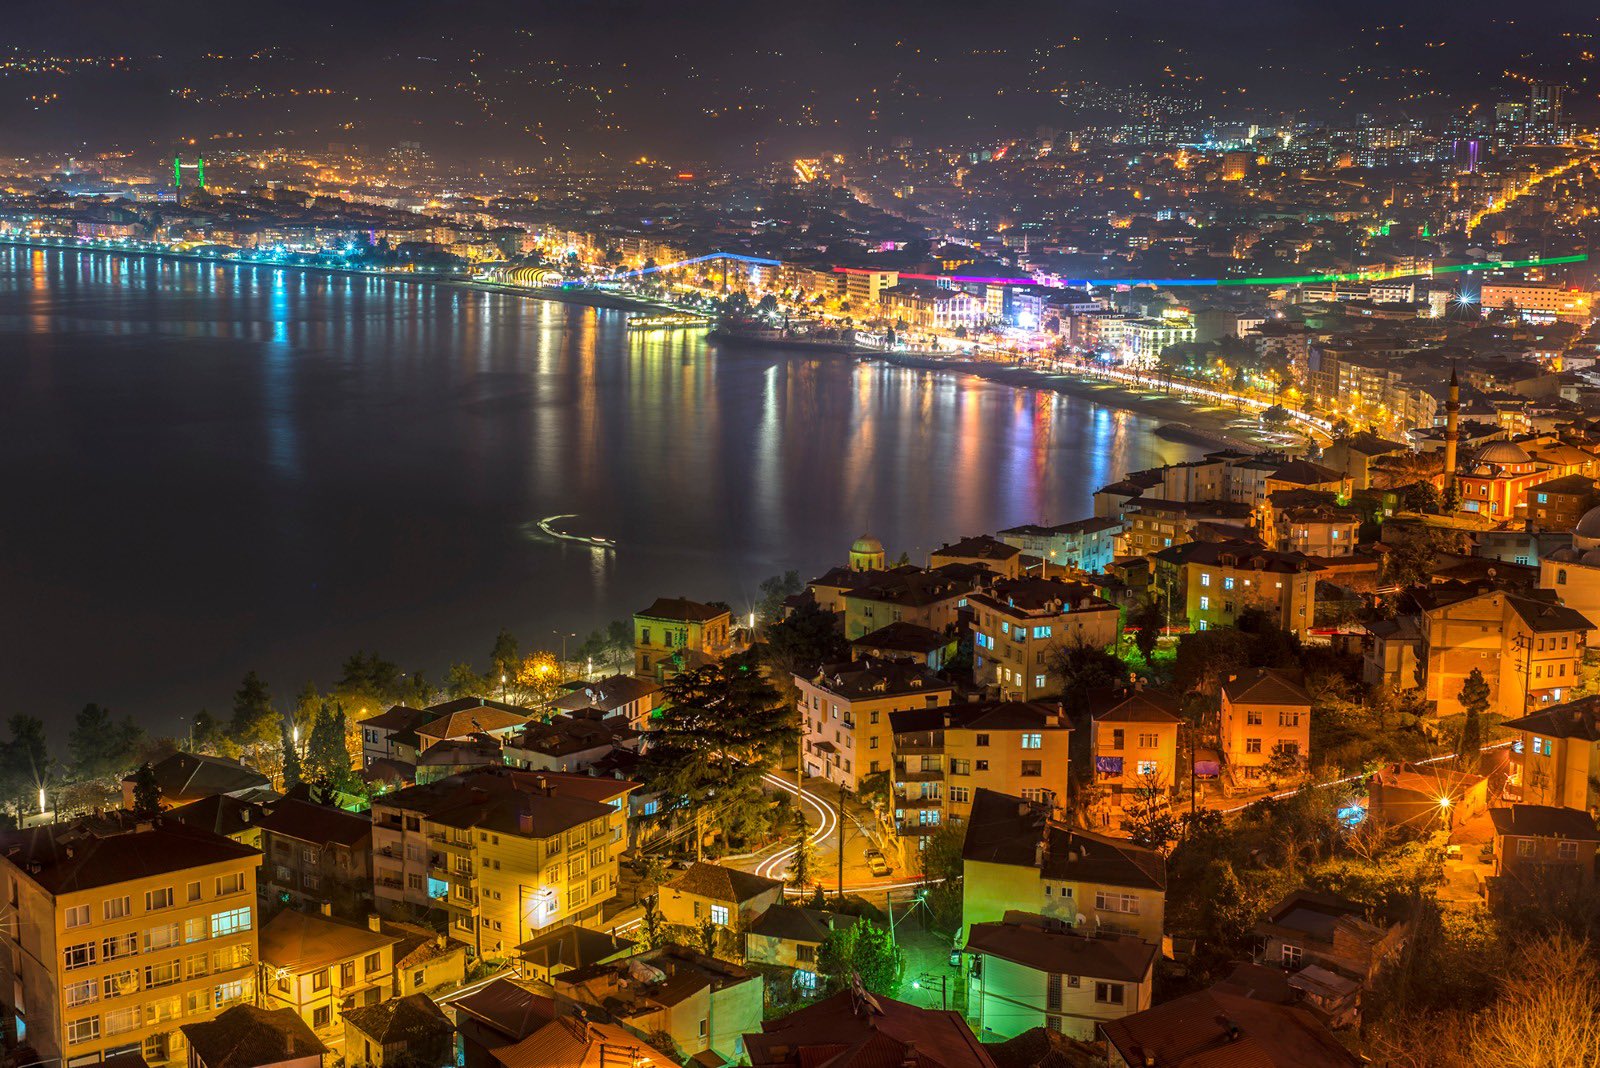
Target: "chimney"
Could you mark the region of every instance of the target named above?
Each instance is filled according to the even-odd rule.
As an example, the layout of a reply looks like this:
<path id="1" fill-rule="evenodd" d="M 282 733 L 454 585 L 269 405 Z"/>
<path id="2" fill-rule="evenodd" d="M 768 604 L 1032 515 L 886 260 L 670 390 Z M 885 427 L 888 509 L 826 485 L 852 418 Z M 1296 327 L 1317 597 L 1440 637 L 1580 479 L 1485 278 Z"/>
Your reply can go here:
<path id="1" fill-rule="evenodd" d="M 381 917 L 376 911 L 368 913 L 367 924 L 370 931 L 377 932 L 381 932 Z"/>
<path id="2" fill-rule="evenodd" d="M 318 911 L 322 916 L 331 918 L 331 901 L 322 901 L 318 903 Z"/>
<path id="3" fill-rule="evenodd" d="M 1033 867 L 1040 868 L 1044 867 L 1044 860 L 1045 854 L 1044 843 L 1044 839 L 1042 838 L 1033 844 Z"/>
<path id="4" fill-rule="evenodd" d="M 1229 1018 L 1223 1017 L 1221 1022 L 1227 1038 L 1230 1043 L 1238 1041 L 1241 1036 L 1241 1031 L 1237 1024 Z"/>

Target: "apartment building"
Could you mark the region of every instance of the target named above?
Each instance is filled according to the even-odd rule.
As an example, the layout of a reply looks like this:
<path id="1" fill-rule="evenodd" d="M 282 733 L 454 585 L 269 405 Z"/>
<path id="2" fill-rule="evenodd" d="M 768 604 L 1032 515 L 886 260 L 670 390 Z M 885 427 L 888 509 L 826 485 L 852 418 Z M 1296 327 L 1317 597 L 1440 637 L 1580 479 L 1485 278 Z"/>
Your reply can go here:
<path id="1" fill-rule="evenodd" d="M 1095 586 L 1053 578 L 1032 577 L 993 581 L 967 598 L 973 612 L 975 680 L 982 686 L 997 688 L 1002 700 L 1027 701 L 1060 693 L 1062 683 L 1055 661 L 1063 649 L 1079 646 L 1104 648 L 1116 639 L 1121 619 L 1120 608 L 1100 598 Z"/>
<path id="2" fill-rule="evenodd" d="M 1259 608 L 1273 625 L 1303 636 L 1314 623 L 1316 573 L 1325 569 L 1302 554 L 1271 551 L 1249 542 L 1232 541 L 1228 542 L 1199 542 L 1174 546 L 1155 554 L 1157 585 L 1175 596 L 1174 604 L 1181 604 L 1190 626 L 1197 630 L 1234 625 L 1243 612 Z"/>
<path id="3" fill-rule="evenodd" d="M 87 1065 L 125 1054 L 139 1054 L 150 1065 L 182 1064 L 188 1053 L 179 1025 L 209 1020 L 228 1007 L 254 999 L 257 940 L 255 875 L 260 853 L 235 841 L 173 820 L 140 821 L 126 812 L 0 833 L 0 870 L 4 876 L 6 906 L 0 918 L 0 989 L 6 990 L 10 1032 L 33 1048 L 43 1064 Z"/>
<path id="4" fill-rule="evenodd" d="M 1434 583 L 1418 595 L 1422 641 L 1421 674 L 1424 694 L 1442 716 L 1462 713 L 1459 695 L 1463 684 L 1473 670 L 1478 670 L 1490 688 L 1490 711 L 1505 715 L 1522 715 L 1545 705 L 1560 703 L 1565 693 L 1576 685 L 1591 622 L 1586 616 L 1558 603 L 1549 591 L 1510 592 L 1488 584 Z"/>
<path id="5" fill-rule="evenodd" d="M 837 598 L 845 614 L 845 637 L 852 641 L 896 622 L 908 622 L 943 634 L 955 629 L 960 611 L 966 607 L 968 596 L 988 574 L 985 568 L 969 563 L 954 563 L 931 569 L 897 568 L 884 572 L 864 572 L 856 577 L 866 580 L 853 588 L 841 590 Z"/>
<path id="6" fill-rule="evenodd" d="M 633 781 L 564 773 L 521 771 L 501 766 L 485 768 L 384 795 L 374 801 L 372 812 L 376 899 L 380 911 L 395 916 L 416 908 L 445 916 L 452 936 L 464 942 L 479 956 L 501 957 L 547 926 L 593 918 L 616 890 L 618 856 L 627 842 L 628 795 L 640 785 Z"/>
<path id="7" fill-rule="evenodd" d="M 950 704 L 953 688 L 915 661 L 864 657 L 855 661 L 822 666 L 814 677 L 794 676 L 799 695 L 799 708 L 804 726 L 803 745 L 806 773 L 859 791 L 862 778 L 888 770 L 892 763 L 890 713 L 897 710 L 938 707 Z"/>
<path id="8" fill-rule="evenodd" d="M 893 813 L 903 849 L 930 834 L 943 822 L 966 820 L 975 795 L 985 789 L 1019 795 L 1051 811 L 1061 809 L 1067 793 L 1070 726 L 1060 704 L 998 701 L 969 703 L 890 713 L 894 741 Z"/>
<path id="9" fill-rule="evenodd" d="M 1586 697 L 1536 711 L 1529 715 L 1504 722 L 1503 728 L 1519 733 L 1518 744 L 1512 747 L 1510 787 L 1520 792 L 1520 800 L 1526 804 L 1577 809 L 1591 814 L 1600 810 L 1600 697 Z"/>
<path id="10" fill-rule="evenodd" d="M 1106 517 L 1090 517 L 1072 522 L 1050 526 L 1027 524 L 999 531 L 999 539 L 1029 555 L 1039 558 L 1047 567 L 1063 567 L 1091 574 L 1102 574 L 1111 564 L 1115 556 L 1115 540 L 1122 527 L 1120 521 Z"/>

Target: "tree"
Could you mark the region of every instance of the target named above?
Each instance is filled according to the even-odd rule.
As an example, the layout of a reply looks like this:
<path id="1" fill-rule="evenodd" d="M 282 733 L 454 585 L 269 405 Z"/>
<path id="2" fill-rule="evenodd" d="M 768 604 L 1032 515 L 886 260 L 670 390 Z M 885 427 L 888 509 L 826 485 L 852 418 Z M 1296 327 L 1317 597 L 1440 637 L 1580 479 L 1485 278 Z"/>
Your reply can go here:
<path id="1" fill-rule="evenodd" d="M 80 710 L 68 739 L 68 748 L 74 774 L 83 779 L 97 779 L 121 774 L 133 763 L 144 742 L 144 731 L 129 716 L 117 721 L 108 709 L 92 703 Z"/>
<path id="2" fill-rule="evenodd" d="M 924 884 L 923 897 L 935 927 L 954 931 L 961 926 L 963 895 L 963 850 L 965 838 L 965 826 L 955 822 L 944 822 L 925 839 L 923 848 L 919 852 L 919 863 Z"/>
<path id="3" fill-rule="evenodd" d="M 665 938 L 664 925 L 656 898 L 653 894 L 644 900 L 641 930 L 647 949 L 654 949 L 660 946 Z"/>
<path id="4" fill-rule="evenodd" d="M 1179 836 L 1179 821 L 1173 814 L 1167 790 L 1156 774 L 1147 774 L 1136 778 L 1130 803 L 1125 812 L 1127 830 L 1130 838 L 1135 844 L 1167 853 L 1169 845 Z"/>
<path id="5" fill-rule="evenodd" d="M 289 726 L 286 722 L 282 724 L 281 740 L 282 748 L 282 788 L 286 793 L 299 785 L 302 779 L 302 770 L 300 758 L 292 738 Z"/>
<path id="6" fill-rule="evenodd" d="M 469 663 L 457 662 L 450 665 L 446 678 L 445 691 L 452 698 L 485 695 L 495 690 L 486 677 L 476 672 Z"/>
<path id="7" fill-rule="evenodd" d="M 21 713 L 10 715 L 7 723 L 11 737 L 0 749 L 0 786 L 4 791 L 4 796 L 12 802 L 19 817 L 45 784 L 49 762 L 44 726 L 40 719 Z"/>
<path id="8" fill-rule="evenodd" d="M 1061 693 L 1065 699 L 1081 705 L 1090 691 L 1110 688 L 1124 681 L 1127 668 L 1120 659 L 1104 648 L 1078 641 L 1054 647 L 1048 655 L 1051 670 L 1061 681 Z"/>
<path id="9" fill-rule="evenodd" d="M 1600 1065 L 1600 970 L 1587 944 L 1561 933 L 1537 939 L 1520 949 L 1508 967 L 1498 971 L 1501 982 L 1500 997 L 1486 1010 L 1476 1016 L 1470 1034 L 1471 1064 L 1500 1064 L 1547 1068 Z"/>
<path id="10" fill-rule="evenodd" d="M 1298 751 L 1290 750 L 1281 744 L 1273 748 L 1264 767 L 1264 771 L 1271 788 L 1275 789 L 1285 781 L 1292 781 L 1304 775 L 1306 770 L 1306 762 Z"/>
<path id="11" fill-rule="evenodd" d="M 139 819 L 151 819 L 160 814 L 161 788 L 151 765 L 147 763 L 141 766 L 135 774 L 133 786 L 133 812 Z"/>
<path id="12" fill-rule="evenodd" d="M 1422 480 L 1405 487 L 1401 493 L 1402 507 L 1409 511 L 1428 514 L 1440 514 L 1443 504 L 1443 500 L 1436 484 L 1430 480 Z"/>
<path id="13" fill-rule="evenodd" d="M 345 661 L 341 677 L 333 692 L 338 701 L 351 708 L 364 709 L 393 704 L 415 695 L 415 690 L 395 663 L 386 660 L 377 653 L 368 654 L 363 650 L 358 650 Z"/>
<path id="14" fill-rule="evenodd" d="M 793 831 L 795 838 L 794 853 L 789 864 L 788 878 L 790 883 L 797 888 L 802 888 L 809 882 L 813 881 L 817 861 L 815 844 L 810 837 L 810 829 L 802 805 L 794 805 L 793 810 Z"/>
<path id="15" fill-rule="evenodd" d="M 494 675 L 498 678 L 503 677 L 508 683 L 520 664 L 519 645 L 515 636 L 508 631 L 502 630 L 497 636 L 494 642 L 490 659 Z"/>
<path id="16" fill-rule="evenodd" d="M 224 732 L 222 725 L 215 715 L 202 708 L 194 717 L 192 724 L 190 743 L 193 748 L 202 752 L 210 752 Z"/>
<path id="17" fill-rule="evenodd" d="M 1155 596 L 1150 596 L 1143 602 L 1133 621 L 1138 628 L 1135 635 L 1135 644 L 1146 663 L 1150 663 L 1165 624 L 1165 613 Z"/>
<path id="18" fill-rule="evenodd" d="M 336 704 L 323 706 L 313 727 L 303 762 L 302 777 L 305 781 L 312 782 L 324 791 L 331 790 L 349 794 L 362 793 L 362 782 L 353 770 L 346 738 L 347 722 L 343 707 Z"/>
<path id="19" fill-rule="evenodd" d="M 1466 714 L 1461 731 L 1457 752 L 1457 763 L 1471 771 L 1476 766 L 1483 743 L 1483 727 L 1481 717 L 1488 710 L 1490 702 L 1490 689 L 1480 670 L 1474 667 L 1464 681 L 1457 697 Z"/>
<path id="20" fill-rule="evenodd" d="M 818 971 L 824 978 L 830 992 L 850 988 L 854 977 L 859 977 L 862 987 L 871 993 L 891 997 L 898 992 L 905 963 L 904 955 L 889 933 L 862 916 L 853 925 L 836 927 L 827 934 L 818 951 Z"/>
<path id="21" fill-rule="evenodd" d="M 518 688 L 533 699 L 538 707 L 545 708 L 561 693 L 564 676 L 563 669 L 554 654 L 542 651 L 528 655 L 517 667 L 514 680 Z"/>
<path id="22" fill-rule="evenodd" d="M 280 717 L 272 706 L 270 693 L 265 683 L 255 671 L 249 671 L 243 679 L 234 699 L 233 714 L 229 727 L 228 734 L 232 741 L 252 756 L 252 762 L 260 769 L 263 750 L 275 747 L 280 736 Z"/>
<path id="23" fill-rule="evenodd" d="M 719 928 L 715 922 L 708 918 L 698 926 L 697 933 L 701 946 L 701 951 L 708 956 L 716 956 L 719 936 Z"/>
<path id="24" fill-rule="evenodd" d="M 691 813 L 700 829 L 708 816 L 730 839 L 750 841 L 768 834 L 768 803 L 762 789 L 762 778 L 786 747 L 794 744 L 799 732 L 791 710 L 744 656 L 734 657 L 671 677 L 664 687 L 665 708 L 645 757 L 646 777 L 653 788 L 663 792 L 673 814 Z M 696 829 L 696 855 L 700 856 L 704 841 L 703 830 Z"/>
<path id="25" fill-rule="evenodd" d="M 769 625 L 783 618 L 783 602 L 788 598 L 799 594 L 806 588 L 797 570 L 790 570 L 780 575 L 774 575 L 762 581 L 759 586 L 759 595 L 755 608 L 758 623 Z"/>

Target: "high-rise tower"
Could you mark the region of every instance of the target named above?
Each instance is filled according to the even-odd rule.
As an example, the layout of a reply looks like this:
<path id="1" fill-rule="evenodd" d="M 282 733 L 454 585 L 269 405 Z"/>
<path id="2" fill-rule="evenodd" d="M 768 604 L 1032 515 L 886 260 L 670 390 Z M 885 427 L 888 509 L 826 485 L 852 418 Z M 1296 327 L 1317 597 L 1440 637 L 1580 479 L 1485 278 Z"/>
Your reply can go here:
<path id="1" fill-rule="evenodd" d="M 1460 391 L 1456 368 L 1453 361 L 1446 407 L 1445 454 L 1445 490 L 1448 495 L 1455 489 L 1459 427 Z"/>

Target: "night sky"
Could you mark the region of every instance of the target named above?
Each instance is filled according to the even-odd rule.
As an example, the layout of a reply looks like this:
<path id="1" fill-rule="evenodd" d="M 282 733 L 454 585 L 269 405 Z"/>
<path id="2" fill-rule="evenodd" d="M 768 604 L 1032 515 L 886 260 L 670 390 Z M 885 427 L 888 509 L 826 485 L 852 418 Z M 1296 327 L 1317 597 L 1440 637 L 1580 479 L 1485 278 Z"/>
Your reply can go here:
<path id="1" fill-rule="evenodd" d="M 0 81 L 0 152 L 150 148 L 227 132 L 248 144 L 421 141 L 438 154 L 529 159 L 648 153 L 674 158 L 844 147 L 906 135 L 924 139 L 1021 132 L 1064 122 L 1056 88 L 1085 81 L 1185 96 L 1226 116 L 1271 121 L 1289 114 L 1338 120 L 1362 110 L 1427 119 L 1468 103 L 1523 96 L 1519 78 L 1547 78 L 1573 85 L 1572 108 L 1581 115 L 1595 105 L 1600 69 L 1585 51 L 1600 50 L 1600 7 L 1575 0 L 1545 0 L 1520 19 L 1502 3 L 1222 3 L 1042 3 L 698 3 L 315 3 L 299 0 L 247 5 L 82 1 L 9 10 L 0 37 L 8 67 Z M 107 56 L 130 57 L 112 69 Z"/>

